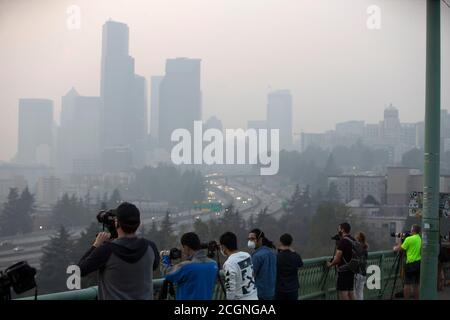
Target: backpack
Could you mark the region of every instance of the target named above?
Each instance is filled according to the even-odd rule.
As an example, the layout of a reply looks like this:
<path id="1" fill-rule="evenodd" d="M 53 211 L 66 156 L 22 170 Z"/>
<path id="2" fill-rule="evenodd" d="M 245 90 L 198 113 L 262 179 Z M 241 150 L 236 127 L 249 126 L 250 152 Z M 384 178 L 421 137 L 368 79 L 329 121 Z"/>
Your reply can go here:
<path id="1" fill-rule="evenodd" d="M 342 257 L 345 263 L 345 264 L 339 267 L 338 271 L 342 272 L 346 271 L 350 271 L 356 274 L 360 274 L 364 276 L 366 275 L 367 263 L 367 253 L 364 248 L 363 244 L 358 241 L 350 239 L 349 237 L 345 237 L 342 239 L 346 239 L 351 242 L 352 246 L 352 256 L 350 261 L 346 261 L 344 257 Z"/>

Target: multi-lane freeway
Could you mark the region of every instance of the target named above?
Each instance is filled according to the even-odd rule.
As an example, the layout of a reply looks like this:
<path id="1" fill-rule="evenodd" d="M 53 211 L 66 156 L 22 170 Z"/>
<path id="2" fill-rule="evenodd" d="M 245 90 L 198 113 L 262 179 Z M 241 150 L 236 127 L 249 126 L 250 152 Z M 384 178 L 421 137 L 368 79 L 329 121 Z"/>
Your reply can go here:
<path id="1" fill-rule="evenodd" d="M 208 201 L 215 202 L 221 202 L 224 207 L 231 202 L 233 202 L 234 207 L 240 211 L 241 215 L 244 219 L 248 219 L 251 214 L 257 214 L 266 207 L 269 214 L 279 215 L 281 205 L 281 200 L 289 195 L 286 190 L 272 190 L 263 186 L 256 186 L 236 178 L 209 177 L 207 187 Z M 18 261 L 26 260 L 33 266 L 38 268 L 40 259 L 42 255 L 42 247 L 46 245 L 55 232 L 54 230 L 41 230 L 28 235 L 18 236 L 7 238 L 0 238 L 0 270 L 2 270 Z M 203 212 L 191 209 L 179 212 L 170 213 L 170 217 L 174 224 L 174 229 L 179 230 L 190 225 L 197 219 L 204 221 L 211 219 L 216 219 L 223 214 L 223 210 L 220 212 Z M 151 216 L 145 214 L 142 219 L 142 224 L 147 227 L 154 221 L 159 222 L 164 218 L 164 214 Z M 69 231 L 73 239 L 77 239 L 85 228 L 71 228 Z"/>

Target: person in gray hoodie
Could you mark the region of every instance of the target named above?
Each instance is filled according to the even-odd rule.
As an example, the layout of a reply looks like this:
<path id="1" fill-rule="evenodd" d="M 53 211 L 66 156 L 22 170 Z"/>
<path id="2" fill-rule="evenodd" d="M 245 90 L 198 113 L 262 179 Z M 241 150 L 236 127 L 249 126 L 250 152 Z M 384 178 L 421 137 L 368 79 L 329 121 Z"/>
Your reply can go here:
<path id="1" fill-rule="evenodd" d="M 103 232 L 99 233 L 91 248 L 87 251 L 78 264 L 82 277 L 87 275 L 97 270 L 99 275 L 98 296 L 99 300 L 153 300 L 153 271 L 158 268 L 160 259 L 156 246 L 153 242 L 146 239 L 136 237 L 136 231 L 140 224 L 140 213 L 137 207 L 131 203 L 123 202 L 115 210 L 115 220 L 118 237 L 112 240 L 109 233 Z"/>

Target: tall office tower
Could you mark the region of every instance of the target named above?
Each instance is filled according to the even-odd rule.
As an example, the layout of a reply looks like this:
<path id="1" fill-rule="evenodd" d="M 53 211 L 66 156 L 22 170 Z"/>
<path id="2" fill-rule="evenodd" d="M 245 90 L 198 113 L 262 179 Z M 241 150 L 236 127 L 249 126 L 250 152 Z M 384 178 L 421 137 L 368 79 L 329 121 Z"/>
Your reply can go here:
<path id="1" fill-rule="evenodd" d="M 292 97 L 289 90 L 278 90 L 272 92 L 268 94 L 267 115 L 267 123 L 268 129 L 279 129 L 280 146 L 280 150 L 284 149 L 289 151 L 292 147 Z"/>
<path id="2" fill-rule="evenodd" d="M 204 130 L 211 129 L 219 129 L 217 130 L 223 131 L 223 125 L 221 120 L 215 116 L 211 116 L 204 124 Z"/>
<path id="3" fill-rule="evenodd" d="M 180 128 L 184 128 L 189 130 L 193 136 L 193 127 L 194 121 L 201 121 L 202 116 L 201 103 L 200 72 L 200 59 L 178 58 L 167 60 L 165 70 L 166 74 L 160 84 L 159 105 L 159 126 L 158 126 L 160 146 L 170 151 L 172 145 L 175 144 L 171 140 L 171 135 L 174 130 Z"/>
<path id="4" fill-rule="evenodd" d="M 161 81 L 165 77 L 161 76 L 151 76 L 151 91 L 150 110 L 151 108 L 150 115 L 150 134 L 152 139 L 157 143 L 158 139 L 158 135 L 159 109 L 159 89 Z"/>
<path id="5" fill-rule="evenodd" d="M 18 140 L 17 163 L 31 165 L 35 164 L 51 166 L 53 139 L 53 101 L 45 99 L 19 99 L 19 115 Z"/>
<path id="6" fill-rule="evenodd" d="M 267 129 L 267 121 L 261 120 L 249 120 L 247 123 L 247 129 L 253 129 L 257 130 L 262 129 Z"/>
<path id="7" fill-rule="evenodd" d="M 102 44 L 101 81 L 101 98 L 102 102 L 101 121 L 101 145 L 103 150 L 119 147 L 129 149 L 132 155 L 132 162 L 134 166 L 141 166 L 144 162 L 144 148 L 147 135 L 147 107 L 145 81 L 143 77 L 134 74 L 134 60 L 129 54 L 129 30 L 128 25 L 110 20 L 103 25 Z"/>
<path id="8" fill-rule="evenodd" d="M 390 145 L 395 145 L 399 143 L 401 131 L 401 126 L 399 116 L 399 110 L 394 107 L 390 104 L 384 111 L 384 119 L 382 127 L 382 136 L 385 141 Z"/>
<path id="9" fill-rule="evenodd" d="M 99 170 L 100 150 L 100 117 L 101 101 L 100 97 L 94 97 L 80 96 L 76 90 L 73 87 L 62 99 L 61 118 L 58 138 L 58 172 L 64 174 L 76 173 L 79 174 L 90 174 L 95 173 Z"/>

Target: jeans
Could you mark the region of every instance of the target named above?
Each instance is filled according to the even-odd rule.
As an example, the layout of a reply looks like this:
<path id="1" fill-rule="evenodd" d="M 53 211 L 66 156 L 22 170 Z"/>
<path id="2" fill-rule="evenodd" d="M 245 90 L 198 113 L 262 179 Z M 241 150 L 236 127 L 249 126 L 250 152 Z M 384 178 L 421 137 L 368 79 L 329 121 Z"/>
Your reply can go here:
<path id="1" fill-rule="evenodd" d="M 355 300 L 364 300 L 364 296 L 363 298 L 364 293 L 364 289 L 366 281 L 366 276 L 364 276 L 360 274 L 355 274 L 355 281 L 354 290 Z"/>

